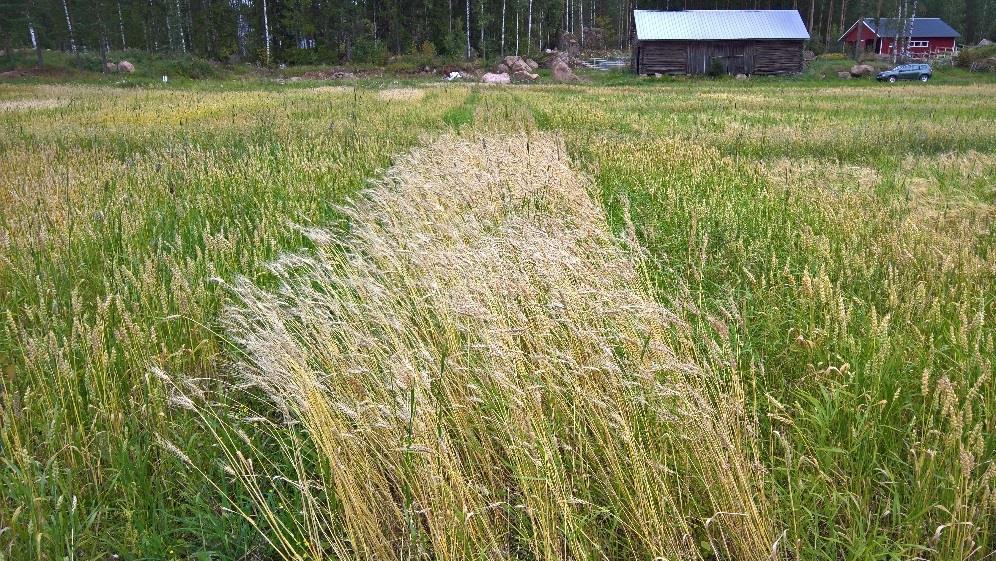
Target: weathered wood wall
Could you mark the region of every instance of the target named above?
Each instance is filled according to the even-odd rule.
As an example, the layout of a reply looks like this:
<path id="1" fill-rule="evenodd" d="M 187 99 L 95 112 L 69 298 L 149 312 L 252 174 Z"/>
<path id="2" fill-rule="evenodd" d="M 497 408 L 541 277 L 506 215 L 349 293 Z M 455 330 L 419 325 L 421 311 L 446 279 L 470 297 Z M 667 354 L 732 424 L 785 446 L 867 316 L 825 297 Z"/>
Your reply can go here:
<path id="1" fill-rule="evenodd" d="M 704 74 L 709 72 L 713 58 L 721 63 L 724 74 L 789 74 L 802 72 L 803 66 L 803 43 L 799 41 L 771 40 L 748 40 L 744 41 L 639 41 L 634 45 L 633 62 L 634 71 L 639 74 Z"/>

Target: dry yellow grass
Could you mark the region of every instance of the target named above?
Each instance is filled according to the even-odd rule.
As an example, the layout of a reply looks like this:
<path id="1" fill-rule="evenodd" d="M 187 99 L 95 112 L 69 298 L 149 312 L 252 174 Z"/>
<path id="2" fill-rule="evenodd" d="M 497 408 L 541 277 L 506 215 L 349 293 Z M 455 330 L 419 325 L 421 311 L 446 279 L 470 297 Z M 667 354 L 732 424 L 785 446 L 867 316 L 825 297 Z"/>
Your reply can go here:
<path id="1" fill-rule="evenodd" d="M 378 91 L 378 96 L 381 100 L 390 101 L 402 101 L 411 102 L 420 100 L 425 94 L 425 90 L 417 88 L 392 88 Z"/>
<path id="2" fill-rule="evenodd" d="M 37 109 L 47 109 L 66 106 L 70 100 L 67 99 L 23 99 L 7 101 L 0 101 L 0 111 L 25 111 Z"/>
<path id="3" fill-rule="evenodd" d="M 770 559 L 778 537 L 753 442 L 754 433 L 736 382 L 720 382 L 714 364 L 691 356 L 685 324 L 648 294 L 634 260 L 608 229 L 602 207 L 590 197 L 588 183 L 571 169 L 563 143 L 555 137 L 514 135 L 439 139 L 403 157 L 347 210 L 354 228 L 344 245 L 319 231 L 307 230 L 319 247 L 314 255 L 287 255 L 270 265 L 281 286 L 273 292 L 242 282 L 234 288 L 240 303 L 229 311 L 228 333 L 248 355 L 239 383 L 262 391 L 285 416 L 283 424 L 265 423 L 265 430 L 282 443 L 284 457 L 248 456 L 244 439 L 225 449 L 229 470 L 256 498 L 256 520 L 286 559 L 506 558 L 524 547 L 533 559 L 611 558 L 699 559 L 707 549 L 732 559 Z M 271 485 L 278 465 L 296 465 L 294 483 L 274 508 Z M 246 427 L 237 417 L 209 407 L 202 415 L 220 415 L 236 430 L 259 430 L 259 418 Z M 303 504 L 303 515 L 288 522 L 279 512 Z M 301 459 L 312 448 L 318 456 L 315 465 Z M 493 162 L 516 162 L 497 170 Z"/>
<path id="4" fill-rule="evenodd" d="M 309 89 L 314 93 L 329 94 L 339 94 L 349 92 L 355 88 L 348 86 L 320 86 Z"/>

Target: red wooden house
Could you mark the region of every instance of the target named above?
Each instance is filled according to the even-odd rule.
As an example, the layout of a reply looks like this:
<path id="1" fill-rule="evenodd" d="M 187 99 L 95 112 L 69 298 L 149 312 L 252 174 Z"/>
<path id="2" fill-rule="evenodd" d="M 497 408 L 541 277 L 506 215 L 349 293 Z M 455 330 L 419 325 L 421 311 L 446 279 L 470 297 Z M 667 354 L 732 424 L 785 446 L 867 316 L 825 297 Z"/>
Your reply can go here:
<path id="1" fill-rule="evenodd" d="M 853 51 L 857 45 L 862 51 L 885 55 L 892 55 L 897 36 L 903 35 L 905 39 L 906 32 L 900 29 L 895 18 L 883 18 L 877 21 L 873 18 L 865 18 L 855 22 L 839 40 Z M 913 57 L 928 57 L 940 54 L 957 52 L 956 40 L 961 35 L 940 18 L 913 18 L 907 51 Z"/>

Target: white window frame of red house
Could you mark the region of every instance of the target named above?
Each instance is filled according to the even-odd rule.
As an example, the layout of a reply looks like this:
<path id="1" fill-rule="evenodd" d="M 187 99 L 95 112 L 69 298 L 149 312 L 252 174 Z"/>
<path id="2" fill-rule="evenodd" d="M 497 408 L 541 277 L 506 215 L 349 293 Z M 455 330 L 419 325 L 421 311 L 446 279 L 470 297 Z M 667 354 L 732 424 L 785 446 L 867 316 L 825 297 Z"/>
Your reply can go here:
<path id="1" fill-rule="evenodd" d="M 929 40 L 909 40 L 909 48 L 929 48 L 930 44 Z"/>

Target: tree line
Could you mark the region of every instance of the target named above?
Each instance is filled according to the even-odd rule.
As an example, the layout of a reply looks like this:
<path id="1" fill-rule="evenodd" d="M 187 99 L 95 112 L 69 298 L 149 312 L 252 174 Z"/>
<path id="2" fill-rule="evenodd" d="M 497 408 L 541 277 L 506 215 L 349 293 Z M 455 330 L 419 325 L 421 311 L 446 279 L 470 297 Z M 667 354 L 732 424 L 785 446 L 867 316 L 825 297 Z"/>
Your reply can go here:
<path id="1" fill-rule="evenodd" d="M 836 39 L 859 17 L 894 17 L 900 13 L 914 13 L 919 17 L 941 17 L 962 33 L 965 43 L 996 37 L 996 0 L 477 0 L 0 0 L 0 39 L 9 53 L 11 48 L 35 48 L 41 61 L 45 48 L 79 54 L 131 49 L 186 54 L 222 61 L 257 62 L 261 64 L 355 62 L 383 63 L 391 56 L 415 52 L 467 58 L 533 53 L 558 44 L 563 32 L 568 32 L 586 48 L 623 49 L 629 45 L 633 9 L 798 9 L 813 37 L 809 48 L 818 52 L 841 49 Z"/>

